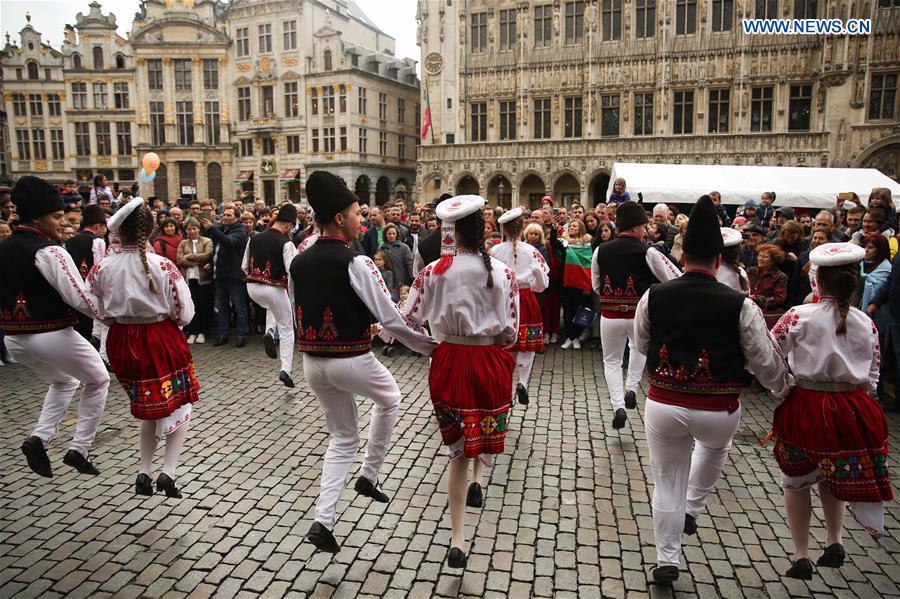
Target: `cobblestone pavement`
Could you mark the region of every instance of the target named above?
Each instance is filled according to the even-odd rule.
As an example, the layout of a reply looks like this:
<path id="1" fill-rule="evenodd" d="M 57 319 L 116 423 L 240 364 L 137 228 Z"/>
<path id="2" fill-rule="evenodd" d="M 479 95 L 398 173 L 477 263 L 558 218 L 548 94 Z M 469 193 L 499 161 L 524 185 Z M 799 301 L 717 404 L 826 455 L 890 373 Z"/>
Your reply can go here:
<path id="1" fill-rule="evenodd" d="M 299 359 L 295 367 L 296 389 L 287 391 L 276 379 L 277 362 L 265 358 L 258 336 L 245 349 L 194 346 L 202 390 L 178 476 L 185 499 L 137 498 L 132 491 L 138 465 L 137 424 L 130 416 L 124 392 L 114 382 L 92 456 L 103 474 L 93 478 L 75 473 L 61 461 L 74 424 L 74 409 L 50 451 L 56 478 L 43 480 L 29 471 L 18 448 L 36 421 L 44 389 L 23 366 L 2 367 L 0 376 L 0 597 L 108 596 L 127 597 L 233 596 L 398 597 L 460 596 L 465 597 L 646 597 L 647 573 L 655 558 L 649 498 L 652 480 L 643 424 L 643 397 L 621 433 L 611 430 L 599 352 L 551 350 L 536 359 L 529 410 L 515 409 L 505 452 L 491 471 L 483 510 L 468 510 L 466 537 L 472 540 L 468 570 L 462 575 L 443 566 L 450 536 L 445 477 L 446 460 L 427 394 L 427 361 L 404 354 L 382 359 L 394 373 L 404 394 L 399 421 L 381 478 L 391 504 L 371 503 L 348 489 L 339 505 L 336 535 L 344 547 L 336 557 L 315 552 L 303 538 L 311 522 L 327 435 L 318 404 L 304 385 Z M 849 562 L 839 571 L 821 570 L 809 584 L 782 578 L 792 546 L 780 498 L 779 473 L 769 447 L 759 448 L 776 402 L 763 394 L 744 394 L 744 415 L 724 477 L 700 522 L 699 536 L 685 539 L 683 573 L 674 588 L 675 597 L 900 596 L 900 543 L 893 537 L 876 542 L 848 517 L 845 539 Z M 821 551 L 825 530 L 815 499 L 813 558 Z M 887 524 L 896 535 L 900 507 L 890 504 Z M 361 426 L 367 428 L 372 404 L 360 401 Z M 897 447 L 900 419 L 891 416 L 892 442 Z"/>

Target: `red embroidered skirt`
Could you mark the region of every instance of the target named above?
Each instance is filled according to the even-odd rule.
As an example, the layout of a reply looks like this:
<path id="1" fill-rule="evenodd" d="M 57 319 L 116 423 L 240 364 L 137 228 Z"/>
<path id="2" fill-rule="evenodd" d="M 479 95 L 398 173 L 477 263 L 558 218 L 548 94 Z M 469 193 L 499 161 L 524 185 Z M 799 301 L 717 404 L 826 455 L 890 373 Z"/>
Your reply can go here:
<path id="1" fill-rule="evenodd" d="M 143 420 L 158 420 L 169 416 L 182 405 L 197 402 L 200 386 L 196 377 L 191 353 L 183 334 L 173 322 L 168 319 L 157 323 L 129 325 L 113 324 L 110 328 L 107 339 L 107 352 L 110 365 L 130 399 L 131 413 L 135 418 Z"/>
<path id="2" fill-rule="evenodd" d="M 543 334 L 543 320 L 540 306 L 534 293 L 530 288 L 519 289 L 520 308 L 520 320 L 518 338 L 516 343 L 508 351 L 527 352 L 544 351 Z"/>
<path id="3" fill-rule="evenodd" d="M 432 360 L 429 376 L 429 386 L 435 415 L 439 423 L 443 442 L 448 446 L 463 440 L 463 455 L 468 458 L 475 458 L 482 454 L 499 454 L 503 452 L 512 392 L 512 378 L 515 362 L 510 353 L 497 346 L 469 346 L 441 342 L 431 356 Z"/>
<path id="4" fill-rule="evenodd" d="M 854 502 L 883 502 L 893 498 L 887 467 L 888 435 L 886 419 L 882 410 L 863 389 L 847 392 L 829 392 L 795 388 L 774 413 L 773 433 L 776 437 L 775 456 L 782 471 L 789 476 L 802 476 L 819 469 L 823 477 L 829 484 L 831 492 L 837 499 Z"/>

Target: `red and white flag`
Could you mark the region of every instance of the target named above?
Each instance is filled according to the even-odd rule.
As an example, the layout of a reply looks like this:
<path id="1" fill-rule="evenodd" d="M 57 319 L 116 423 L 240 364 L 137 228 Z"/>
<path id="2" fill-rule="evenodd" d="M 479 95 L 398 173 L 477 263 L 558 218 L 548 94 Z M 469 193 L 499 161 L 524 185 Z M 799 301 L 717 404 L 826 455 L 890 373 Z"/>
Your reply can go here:
<path id="1" fill-rule="evenodd" d="M 428 132 L 432 125 L 432 120 L 429 95 L 427 87 L 425 89 L 425 106 L 422 120 L 421 133 L 421 140 L 425 140 Z"/>

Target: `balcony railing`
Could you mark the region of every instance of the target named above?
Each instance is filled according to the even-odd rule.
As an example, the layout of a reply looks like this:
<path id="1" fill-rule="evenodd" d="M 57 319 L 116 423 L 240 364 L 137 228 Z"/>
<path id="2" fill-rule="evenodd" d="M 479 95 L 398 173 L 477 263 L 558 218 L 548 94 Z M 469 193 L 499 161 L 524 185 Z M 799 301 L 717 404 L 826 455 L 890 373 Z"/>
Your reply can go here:
<path id="1" fill-rule="evenodd" d="M 262 133 L 275 132 L 281 129 L 281 118 L 270 114 L 268 117 L 252 118 L 249 121 L 249 131 L 256 133 Z"/>

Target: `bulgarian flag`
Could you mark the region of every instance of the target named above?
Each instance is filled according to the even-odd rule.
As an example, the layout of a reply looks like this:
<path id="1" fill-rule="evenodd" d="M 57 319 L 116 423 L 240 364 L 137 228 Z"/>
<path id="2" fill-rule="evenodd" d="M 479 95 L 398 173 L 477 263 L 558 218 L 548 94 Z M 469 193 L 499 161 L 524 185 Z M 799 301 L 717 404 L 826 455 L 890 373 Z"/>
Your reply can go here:
<path id="1" fill-rule="evenodd" d="M 589 245 L 576 247 L 568 246 L 566 251 L 563 282 L 565 287 L 577 288 L 586 291 L 591 291 L 592 287 L 591 280 L 591 267 L 593 248 Z"/>
<path id="2" fill-rule="evenodd" d="M 428 132 L 432 126 L 432 120 L 429 95 L 428 90 L 426 85 L 425 90 L 425 106 L 421 129 L 421 140 L 425 140 Z"/>

